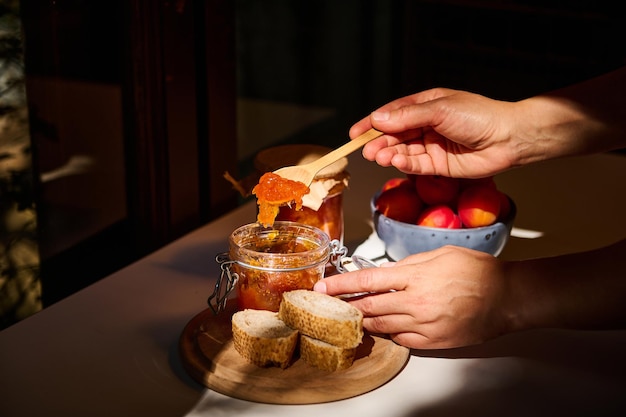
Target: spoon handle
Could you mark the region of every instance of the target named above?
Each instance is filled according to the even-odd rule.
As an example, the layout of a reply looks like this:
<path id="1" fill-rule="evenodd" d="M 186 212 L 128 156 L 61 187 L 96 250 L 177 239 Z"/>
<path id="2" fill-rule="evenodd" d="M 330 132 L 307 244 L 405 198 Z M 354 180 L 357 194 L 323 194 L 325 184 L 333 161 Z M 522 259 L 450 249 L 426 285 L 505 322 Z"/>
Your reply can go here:
<path id="1" fill-rule="evenodd" d="M 350 154 L 363 146 L 370 141 L 383 135 L 384 133 L 372 128 L 354 139 L 326 154 L 310 164 L 311 167 L 315 167 L 317 171 L 322 169 L 340 159 Z"/>

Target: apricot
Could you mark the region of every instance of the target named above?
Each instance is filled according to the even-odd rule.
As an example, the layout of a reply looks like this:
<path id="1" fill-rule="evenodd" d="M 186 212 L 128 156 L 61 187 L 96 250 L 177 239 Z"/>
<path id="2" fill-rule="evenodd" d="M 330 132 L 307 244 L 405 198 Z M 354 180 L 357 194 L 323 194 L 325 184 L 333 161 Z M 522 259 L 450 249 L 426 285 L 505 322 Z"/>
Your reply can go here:
<path id="1" fill-rule="evenodd" d="M 381 192 L 392 188 L 399 187 L 413 187 L 413 183 L 406 177 L 397 177 L 389 179 L 385 182 L 381 188 Z"/>
<path id="2" fill-rule="evenodd" d="M 488 185 L 474 185 L 462 191 L 458 198 L 457 211 L 463 225 L 468 228 L 487 226 L 495 223 L 498 218 L 500 210 L 500 196 L 498 190 Z"/>
<path id="3" fill-rule="evenodd" d="M 458 215 L 447 205 L 436 205 L 427 207 L 423 210 L 417 220 L 416 224 L 421 226 L 436 227 L 440 228 L 457 229 L 462 227 L 462 223 Z"/>
<path id="4" fill-rule="evenodd" d="M 375 202 L 375 206 L 378 211 L 389 218 L 402 222 L 414 224 L 422 208 L 423 204 L 419 197 L 413 188 L 403 187 L 394 187 L 381 192 Z"/>
<path id="5" fill-rule="evenodd" d="M 414 180 L 416 191 L 421 200 L 428 205 L 453 204 L 457 197 L 460 189 L 460 181 L 456 178 L 447 177 L 436 175 L 416 175 Z"/>

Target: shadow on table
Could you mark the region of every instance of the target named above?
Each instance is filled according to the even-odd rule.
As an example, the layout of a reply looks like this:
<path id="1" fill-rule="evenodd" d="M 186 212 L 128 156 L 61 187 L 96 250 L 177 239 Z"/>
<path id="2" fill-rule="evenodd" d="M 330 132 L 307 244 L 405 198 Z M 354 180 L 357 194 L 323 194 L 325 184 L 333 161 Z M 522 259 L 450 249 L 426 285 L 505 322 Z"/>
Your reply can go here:
<path id="1" fill-rule="evenodd" d="M 462 388 L 452 396 L 419 410 L 420 416 L 540 416 L 626 416 L 626 371 L 626 331 L 570 331 L 540 330 L 508 335 L 481 345 L 447 350 L 413 350 L 411 354 L 422 357 L 457 359 L 482 359 L 470 363 L 463 375 Z"/>

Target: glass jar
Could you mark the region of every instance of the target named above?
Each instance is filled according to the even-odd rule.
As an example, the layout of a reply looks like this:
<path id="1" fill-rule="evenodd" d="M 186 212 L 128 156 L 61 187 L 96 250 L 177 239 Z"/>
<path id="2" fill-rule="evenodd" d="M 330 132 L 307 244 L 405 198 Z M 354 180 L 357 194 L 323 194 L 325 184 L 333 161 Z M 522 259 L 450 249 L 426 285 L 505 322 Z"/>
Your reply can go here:
<path id="1" fill-rule="evenodd" d="M 291 221 L 312 226 L 326 232 L 332 240 L 338 240 L 342 245 L 344 234 L 343 199 L 343 192 L 348 185 L 349 175 L 346 169 L 348 163 L 347 158 L 343 158 L 323 169 L 317 174 L 310 186 L 311 192 L 303 197 L 303 208 L 296 211 L 295 207 L 285 206 L 280 207 L 276 220 L 281 221 Z M 317 145 L 283 145 L 265 149 L 257 154 L 254 161 L 255 167 L 259 175 L 279 169 L 286 166 L 302 164 L 314 161 L 333 149 Z"/>
<path id="2" fill-rule="evenodd" d="M 258 309 L 278 311 L 283 292 L 298 289 L 312 289 L 314 284 L 324 277 L 325 267 L 331 256 L 330 240 L 327 234 L 316 228 L 307 225 L 291 222 L 277 221 L 272 228 L 266 228 L 256 223 L 245 225 L 233 231 L 229 238 L 229 257 L 232 262 L 230 269 L 237 277 L 236 285 L 239 309 Z"/>

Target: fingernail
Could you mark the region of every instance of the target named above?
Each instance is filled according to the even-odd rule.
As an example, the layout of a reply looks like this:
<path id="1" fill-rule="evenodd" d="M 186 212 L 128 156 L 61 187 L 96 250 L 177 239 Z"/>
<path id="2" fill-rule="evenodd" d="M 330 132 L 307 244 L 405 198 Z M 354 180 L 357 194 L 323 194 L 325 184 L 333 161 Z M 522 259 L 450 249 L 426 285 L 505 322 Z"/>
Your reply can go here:
<path id="1" fill-rule="evenodd" d="M 314 291 L 322 293 L 326 293 L 327 292 L 327 288 L 325 282 L 321 281 L 319 281 L 314 285 L 313 289 Z"/>
<path id="2" fill-rule="evenodd" d="M 371 118 L 376 121 L 385 121 L 389 119 L 390 118 L 390 114 L 389 112 L 375 111 L 371 113 Z"/>
<path id="3" fill-rule="evenodd" d="M 397 262 L 389 261 L 388 262 L 384 262 L 379 265 L 381 267 L 393 267 L 396 263 Z"/>

